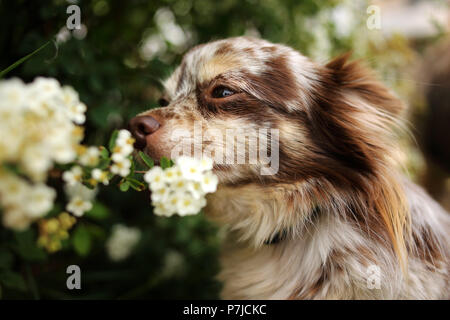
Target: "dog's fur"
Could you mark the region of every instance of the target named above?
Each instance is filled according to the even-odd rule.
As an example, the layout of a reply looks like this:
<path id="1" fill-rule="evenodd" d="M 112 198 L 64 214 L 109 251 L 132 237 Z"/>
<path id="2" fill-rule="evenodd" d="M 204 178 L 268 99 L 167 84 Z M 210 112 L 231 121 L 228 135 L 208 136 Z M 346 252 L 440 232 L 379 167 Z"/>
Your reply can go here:
<path id="1" fill-rule="evenodd" d="M 181 128 L 191 130 L 195 120 L 201 122 L 204 129 L 214 129 L 224 133 L 227 128 L 277 128 L 279 132 L 279 171 L 274 175 L 259 175 L 260 165 L 216 165 L 214 169 L 220 180 L 218 191 L 209 197 L 206 212 L 208 217 L 226 226 L 228 230 L 222 253 L 220 278 L 224 284 L 222 298 L 230 299 L 448 299 L 450 220 L 448 214 L 417 186 L 403 178 L 396 172 L 392 154 L 395 148 L 394 134 L 401 125 L 400 116 L 404 108 L 402 103 L 358 62 L 347 62 L 347 56 L 339 57 L 325 65 L 316 64 L 291 48 L 257 39 L 240 37 L 213 42 L 195 47 L 186 54 L 181 64 L 164 84 L 168 106 L 144 112 L 160 121 L 161 127 L 147 138 L 146 151 L 153 157 L 170 156 L 174 143 L 170 139 L 171 132 Z M 214 97 L 213 91 L 220 86 L 228 88 L 235 94 L 221 98 Z M 372 270 L 379 270 L 380 286 L 374 289 L 370 284 Z M 217 143 L 213 138 L 207 144 Z"/>

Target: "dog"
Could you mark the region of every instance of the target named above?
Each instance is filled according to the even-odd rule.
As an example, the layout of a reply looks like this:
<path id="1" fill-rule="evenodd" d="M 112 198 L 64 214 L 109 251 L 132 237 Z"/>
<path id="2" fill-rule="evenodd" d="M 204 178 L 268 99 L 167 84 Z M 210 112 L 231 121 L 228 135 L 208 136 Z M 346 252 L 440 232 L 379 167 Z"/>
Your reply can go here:
<path id="1" fill-rule="evenodd" d="M 279 154 L 279 164 L 271 174 L 261 174 L 267 163 L 259 161 L 243 164 L 215 163 L 214 171 L 219 178 L 218 191 L 210 196 L 204 211 L 207 217 L 226 227 L 219 278 L 223 283 L 221 297 L 225 299 L 449 299 L 449 215 L 419 187 L 400 174 L 395 163 L 395 135 L 403 126 L 401 121 L 405 106 L 391 91 L 381 84 L 361 62 L 349 60 L 348 54 L 336 58 L 325 65 L 314 62 L 288 46 L 246 37 L 237 37 L 195 46 L 184 57 L 180 65 L 164 83 L 165 91 L 159 107 L 140 114 L 130 121 L 130 128 L 140 148 L 153 158 L 170 157 L 181 144 L 172 137 L 175 130 L 192 132 L 194 123 L 206 131 L 215 131 L 195 151 L 203 152 L 212 145 L 217 154 L 229 152 L 222 137 L 228 129 L 250 131 L 253 136 L 261 129 L 276 129 L 278 141 L 271 149 Z M 248 155 L 249 142 L 237 144 L 238 152 Z M 190 139 L 182 147 L 193 146 Z"/>

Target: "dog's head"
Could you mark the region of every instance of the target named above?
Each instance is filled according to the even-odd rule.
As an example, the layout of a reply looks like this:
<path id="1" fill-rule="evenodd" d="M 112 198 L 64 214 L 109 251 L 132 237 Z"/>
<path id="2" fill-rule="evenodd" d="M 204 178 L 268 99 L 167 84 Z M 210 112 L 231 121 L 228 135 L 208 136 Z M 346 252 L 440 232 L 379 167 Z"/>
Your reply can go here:
<path id="1" fill-rule="evenodd" d="M 263 204 L 250 204 L 248 213 L 236 215 L 236 221 L 247 216 L 256 228 L 266 228 L 259 240 L 271 235 L 283 225 L 289 225 L 297 215 L 289 211 L 298 211 L 300 201 L 308 214 L 314 206 L 328 206 L 336 209 L 340 203 L 349 216 L 359 212 L 363 215 L 371 216 L 363 206 L 371 205 L 374 209 L 374 221 L 384 221 L 389 235 L 401 246 L 405 216 L 394 203 L 402 203 L 398 190 L 390 183 L 386 168 L 390 168 L 389 158 L 392 153 L 392 128 L 404 106 L 358 62 L 347 62 L 347 56 L 339 57 L 325 65 L 315 63 L 289 47 L 257 39 L 239 37 L 209 43 L 195 47 L 186 54 L 181 64 L 165 83 L 165 94 L 161 100 L 161 107 L 143 113 L 131 121 L 131 128 L 139 144 L 151 156 L 157 159 L 163 156 L 175 158 L 181 154 L 198 156 L 207 155 L 215 160 L 214 169 L 223 187 L 232 186 L 242 199 L 246 193 L 237 187 L 249 185 L 257 186 L 264 196 L 247 196 L 248 204 L 256 198 L 269 197 L 271 192 L 292 184 L 303 185 L 290 192 L 284 192 L 279 198 L 268 200 L 266 216 L 251 213 L 254 207 Z M 273 215 L 273 225 L 267 227 L 267 215 Z M 351 205 L 342 199 L 346 196 L 350 199 L 355 199 Z M 274 208 L 275 203 L 283 203 L 283 209 Z"/>
<path id="2" fill-rule="evenodd" d="M 160 99 L 161 107 L 143 113 L 131 121 L 131 128 L 140 146 L 154 158 L 159 159 L 162 155 L 173 159 L 182 154 L 194 156 L 207 155 L 215 160 L 215 169 L 222 183 L 273 182 L 285 182 L 322 177 L 350 180 L 371 172 L 376 162 L 385 156 L 386 126 L 401 109 L 401 104 L 356 63 L 347 64 L 344 56 L 323 67 L 314 63 L 296 51 L 283 45 L 273 44 L 263 40 L 240 37 L 213 42 L 195 47 L 186 54 L 181 64 L 165 83 L 165 95 Z"/>

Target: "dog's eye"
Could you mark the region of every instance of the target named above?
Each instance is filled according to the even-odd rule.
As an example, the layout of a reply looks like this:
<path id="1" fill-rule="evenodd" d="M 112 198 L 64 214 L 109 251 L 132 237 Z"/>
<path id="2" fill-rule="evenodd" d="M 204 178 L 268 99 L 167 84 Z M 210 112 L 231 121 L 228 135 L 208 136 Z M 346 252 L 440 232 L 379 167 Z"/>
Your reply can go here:
<path id="1" fill-rule="evenodd" d="M 224 98 L 232 95 L 236 93 L 232 90 L 224 86 L 219 86 L 213 89 L 212 96 L 214 98 Z"/>
<path id="2" fill-rule="evenodd" d="M 169 105 L 169 101 L 168 100 L 164 98 L 160 98 L 158 101 L 159 106 L 163 107 Z"/>

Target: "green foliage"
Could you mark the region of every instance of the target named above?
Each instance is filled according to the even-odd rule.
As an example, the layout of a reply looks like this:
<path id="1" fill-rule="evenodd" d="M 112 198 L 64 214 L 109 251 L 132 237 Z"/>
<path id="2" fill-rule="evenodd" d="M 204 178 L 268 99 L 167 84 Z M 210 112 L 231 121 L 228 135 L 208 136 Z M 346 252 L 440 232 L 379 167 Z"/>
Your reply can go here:
<path id="1" fill-rule="evenodd" d="M 72 239 L 72 243 L 75 250 L 80 256 L 84 256 L 88 255 L 91 249 L 92 244 L 91 243 L 91 235 L 86 227 L 82 224 L 78 226 L 77 226 L 73 234 Z"/>
<path id="2" fill-rule="evenodd" d="M 88 28 L 85 38 L 78 40 L 72 32 L 68 41 L 40 47 L 54 37 L 65 24 L 67 2 L 59 0 L 49 1 L 0 1 L 0 50 L 0 71 L 36 50 L 33 56 L 9 71 L 8 77 L 17 76 L 28 82 L 37 76 L 55 77 L 63 84 L 72 85 L 80 94 L 80 98 L 88 107 L 85 144 L 109 146 L 101 150 L 100 168 L 105 169 L 110 163 L 109 157 L 117 137 L 117 129 L 124 128 L 131 117 L 150 108 L 156 107 L 161 93 L 160 79 L 167 77 L 179 62 L 188 47 L 214 39 L 257 33 L 267 40 L 285 43 L 307 54 L 313 52 L 315 28 L 311 28 L 309 22 L 320 13 L 334 6 L 339 1 L 287 0 L 233 0 L 221 1 L 187 0 L 123 1 L 83 0 L 78 2 L 82 14 L 81 21 Z M 95 205 L 77 224 L 60 252 L 49 256 L 35 245 L 36 227 L 20 234 L 0 227 L 0 295 L 6 298 L 27 298 L 38 296 L 24 279 L 31 279 L 38 289 L 40 297 L 54 299 L 81 298 L 124 298 L 217 298 L 221 286 L 214 278 L 218 271 L 218 246 L 217 229 L 200 215 L 182 218 L 163 218 L 152 215 L 147 192 L 134 192 L 144 188 L 140 171 L 153 167 L 154 161 L 142 153 L 138 153 L 143 163 L 136 163 L 132 175 L 110 181 L 120 188 L 101 188 Z M 142 54 L 142 46 L 148 36 L 162 34 L 156 18 L 162 7 L 171 11 L 176 22 L 190 37 L 185 45 L 179 46 L 165 39 L 163 51 L 149 58 Z M 142 238 L 134 253 L 124 261 L 112 263 L 105 251 L 105 244 L 112 226 L 117 223 L 140 227 Z M 71 264 L 79 264 L 82 271 L 82 289 L 79 293 L 65 290 L 65 268 Z M 331 45 L 331 55 L 351 49 L 351 38 L 337 38 L 333 24 L 328 24 L 326 29 Z M 162 158 L 159 163 L 164 169 L 172 165 L 170 159 Z M 32 272 L 25 278 L 26 264 L 30 264 Z M 63 189 L 59 182 L 54 182 L 56 188 Z"/>
<path id="3" fill-rule="evenodd" d="M 173 164 L 173 162 L 169 159 L 166 157 L 162 157 L 160 160 L 160 165 L 162 169 L 166 169 L 172 166 Z"/>
<path id="4" fill-rule="evenodd" d="M 6 288 L 10 288 L 21 291 L 26 291 L 27 287 L 24 279 L 22 275 L 19 273 L 7 270 L 0 272 L 0 283 L 4 285 Z"/>
<path id="5" fill-rule="evenodd" d="M 20 59 L 9 66 L 0 72 L 0 78 L 4 77 L 7 73 L 19 66 L 23 63 L 28 60 L 44 48 L 49 44 L 50 44 L 50 41 L 48 41 L 40 47 L 31 53 Z"/>
<path id="6" fill-rule="evenodd" d="M 95 202 L 91 210 L 85 213 L 85 217 L 91 218 L 95 220 L 104 220 L 111 216 L 109 215 L 111 214 L 109 208 L 99 202 Z"/>
<path id="7" fill-rule="evenodd" d="M 116 131 L 115 129 L 111 135 L 111 137 L 108 144 L 109 148 L 109 151 L 112 153 L 115 146 L 116 141 L 118 136 L 119 131 L 116 128 Z"/>
<path id="8" fill-rule="evenodd" d="M 143 162 L 147 165 L 148 169 L 149 169 L 153 168 L 154 164 L 154 160 L 147 155 L 141 151 L 138 152 L 138 153 Z"/>
<path id="9" fill-rule="evenodd" d="M 36 246 L 36 233 L 33 229 L 29 229 L 29 230 L 21 232 L 14 232 L 15 242 L 11 245 L 20 258 L 26 261 L 34 262 L 35 261 L 45 261 L 47 257 L 46 252 Z"/>
<path id="10" fill-rule="evenodd" d="M 120 190 L 123 192 L 129 191 L 128 190 L 130 186 L 130 183 L 128 181 L 124 180 L 122 180 L 122 182 L 120 184 Z"/>

